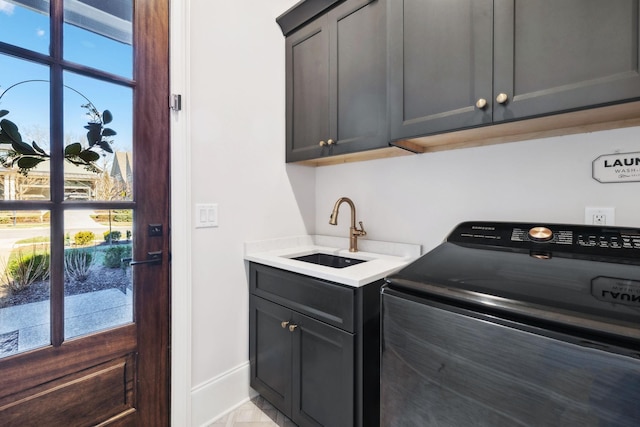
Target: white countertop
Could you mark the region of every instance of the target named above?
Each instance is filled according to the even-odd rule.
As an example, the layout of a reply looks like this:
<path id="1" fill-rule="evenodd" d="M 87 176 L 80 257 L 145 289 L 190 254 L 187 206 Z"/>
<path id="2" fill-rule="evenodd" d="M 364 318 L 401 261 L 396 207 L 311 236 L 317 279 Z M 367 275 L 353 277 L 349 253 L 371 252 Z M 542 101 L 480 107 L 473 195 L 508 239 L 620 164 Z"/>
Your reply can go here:
<path id="1" fill-rule="evenodd" d="M 359 287 L 383 278 L 419 257 L 421 253 L 421 245 L 375 241 L 364 239 L 358 239 L 359 252 L 349 252 L 349 239 L 345 238 L 326 236 L 296 236 L 283 238 L 249 242 L 245 243 L 245 260 L 350 286 Z M 290 258 L 314 253 L 323 253 L 358 259 L 363 259 L 368 261 L 343 268 L 334 268 L 297 260 Z"/>

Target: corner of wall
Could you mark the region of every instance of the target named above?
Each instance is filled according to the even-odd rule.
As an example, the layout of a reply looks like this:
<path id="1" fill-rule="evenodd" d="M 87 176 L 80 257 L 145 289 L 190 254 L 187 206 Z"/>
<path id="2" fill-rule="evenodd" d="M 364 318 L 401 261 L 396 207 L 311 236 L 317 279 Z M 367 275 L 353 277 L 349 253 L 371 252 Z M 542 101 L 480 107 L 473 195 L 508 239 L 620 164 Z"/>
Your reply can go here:
<path id="1" fill-rule="evenodd" d="M 217 419 L 241 405 L 257 395 L 255 391 L 249 387 L 250 366 L 248 361 L 194 388 L 191 393 L 192 407 L 192 426 L 205 427 Z"/>

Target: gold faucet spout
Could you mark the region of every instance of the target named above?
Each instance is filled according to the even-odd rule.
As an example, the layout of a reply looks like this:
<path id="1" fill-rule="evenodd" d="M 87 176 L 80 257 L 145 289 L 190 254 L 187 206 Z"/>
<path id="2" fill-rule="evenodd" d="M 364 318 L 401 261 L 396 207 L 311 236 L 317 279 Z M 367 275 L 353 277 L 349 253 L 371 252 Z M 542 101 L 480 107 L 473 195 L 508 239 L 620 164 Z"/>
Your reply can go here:
<path id="1" fill-rule="evenodd" d="M 350 239 L 350 243 L 349 252 L 358 252 L 357 243 L 357 236 L 366 236 L 366 231 L 364 230 L 362 222 L 360 220 L 360 229 L 357 228 L 356 223 L 356 209 L 354 204 L 352 200 L 346 197 L 342 197 L 337 200 L 335 204 L 332 212 L 330 218 L 329 224 L 333 225 L 337 225 L 337 219 L 339 211 L 339 207 L 343 202 L 349 204 L 351 211 L 351 220 L 349 237 Z"/>

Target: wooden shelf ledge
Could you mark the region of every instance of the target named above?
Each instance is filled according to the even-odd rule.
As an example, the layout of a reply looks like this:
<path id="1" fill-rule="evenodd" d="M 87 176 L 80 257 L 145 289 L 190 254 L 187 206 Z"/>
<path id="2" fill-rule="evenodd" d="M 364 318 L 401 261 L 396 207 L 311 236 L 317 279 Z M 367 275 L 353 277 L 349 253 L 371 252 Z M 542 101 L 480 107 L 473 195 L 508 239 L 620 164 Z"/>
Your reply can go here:
<path id="1" fill-rule="evenodd" d="M 407 155 L 481 146 L 566 135 L 599 131 L 627 127 L 640 126 L 640 101 L 626 103 L 535 118 L 462 130 L 440 134 L 413 138 L 390 142 L 391 146 L 362 152 L 296 162 L 303 165 L 316 167 L 402 156 Z"/>

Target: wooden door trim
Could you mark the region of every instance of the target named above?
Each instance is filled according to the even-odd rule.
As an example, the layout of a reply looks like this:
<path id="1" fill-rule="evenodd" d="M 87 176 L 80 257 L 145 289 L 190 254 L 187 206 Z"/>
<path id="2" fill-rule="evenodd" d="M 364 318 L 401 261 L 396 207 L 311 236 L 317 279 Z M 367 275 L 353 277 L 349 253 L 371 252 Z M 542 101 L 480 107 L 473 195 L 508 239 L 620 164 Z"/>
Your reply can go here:
<path id="1" fill-rule="evenodd" d="M 162 265 L 140 265 L 134 268 L 134 283 L 136 283 L 135 316 L 138 327 L 138 388 L 137 408 L 139 419 L 144 421 L 144 425 L 160 427 L 169 425 L 170 403 L 170 249 L 169 237 L 170 205 L 170 112 L 168 104 L 169 96 L 169 1 L 137 0 L 134 23 L 134 56 L 136 87 L 134 98 L 134 109 L 136 116 L 134 127 L 134 141 L 147 141 L 137 148 L 133 161 L 136 174 L 134 189 L 137 215 L 141 215 L 147 223 L 163 224 L 162 236 L 148 237 L 147 224 L 136 223 L 134 257 L 138 259 L 147 259 L 147 253 L 162 250 Z M 153 195 L 143 193 L 144 180 L 150 180 L 156 190 Z M 138 76 L 153 76 L 142 81 Z"/>

